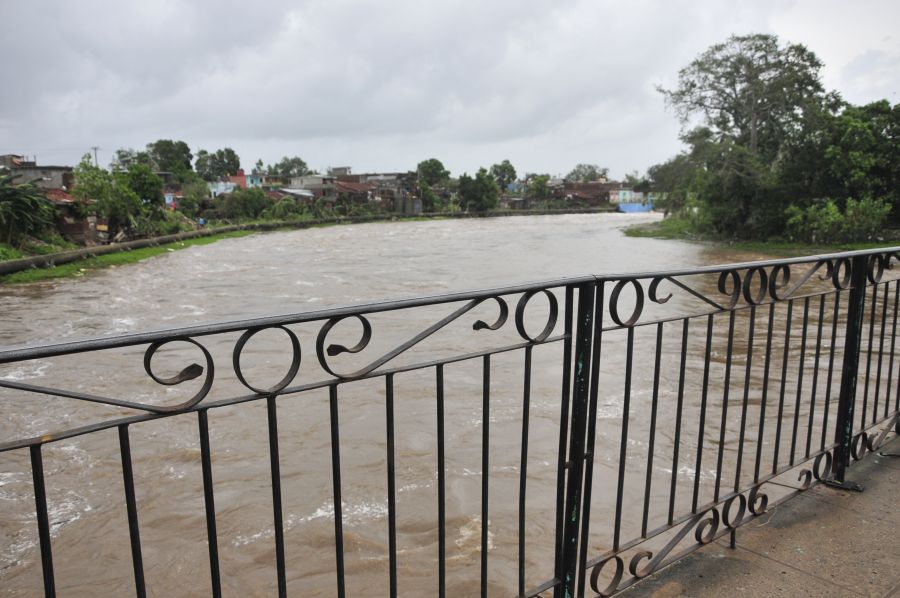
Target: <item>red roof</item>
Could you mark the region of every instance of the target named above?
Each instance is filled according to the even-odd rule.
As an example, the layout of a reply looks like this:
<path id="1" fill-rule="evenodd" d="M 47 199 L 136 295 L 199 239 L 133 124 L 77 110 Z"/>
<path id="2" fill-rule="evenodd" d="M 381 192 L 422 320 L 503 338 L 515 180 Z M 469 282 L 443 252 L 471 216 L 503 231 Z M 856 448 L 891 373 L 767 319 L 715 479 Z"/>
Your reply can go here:
<path id="1" fill-rule="evenodd" d="M 337 192 L 360 193 L 367 193 L 373 190 L 373 185 L 368 183 L 355 183 L 340 181 L 341 180 L 335 182 L 335 187 Z"/>
<path id="2" fill-rule="evenodd" d="M 47 189 L 45 194 L 47 199 L 53 203 L 58 204 L 72 204 L 76 203 L 75 198 L 63 189 Z"/>

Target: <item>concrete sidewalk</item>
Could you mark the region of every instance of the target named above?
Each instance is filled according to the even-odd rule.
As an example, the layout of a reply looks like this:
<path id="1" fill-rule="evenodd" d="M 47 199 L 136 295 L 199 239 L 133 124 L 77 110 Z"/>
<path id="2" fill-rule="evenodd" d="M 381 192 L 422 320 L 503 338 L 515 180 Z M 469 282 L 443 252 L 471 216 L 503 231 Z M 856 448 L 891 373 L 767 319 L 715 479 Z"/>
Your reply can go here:
<path id="1" fill-rule="evenodd" d="M 619 595 L 627 598 L 688 596 L 700 598 L 745 595 L 768 597 L 900 597 L 900 458 L 881 457 L 877 453 L 868 455 L 849 469 L 847 478 L 866 487 L 863 493 L 839 491 L 819 484 L 740 528 L 737 533 L 737 550 L 729 549 L 727 536 L 646 579 Z M 884 452 L 900 453 L 900 439 L 895 438 L 881 447 Z"/>

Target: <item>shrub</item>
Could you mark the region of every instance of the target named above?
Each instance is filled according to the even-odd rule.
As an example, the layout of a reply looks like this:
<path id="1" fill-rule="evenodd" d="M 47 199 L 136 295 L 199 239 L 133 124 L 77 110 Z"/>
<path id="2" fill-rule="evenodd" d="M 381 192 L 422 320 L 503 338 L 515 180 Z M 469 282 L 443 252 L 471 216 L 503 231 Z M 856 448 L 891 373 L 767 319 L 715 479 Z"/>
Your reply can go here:
<path id="1" fill-rule="evenodd" d="M 787 234 L 794 240 L 816 243 L 855 242 L 869 241 L 876 237 L 881 230 L 891 208 L 887 201 L 866 198 L 861 200 L 848 199 L 843 214 L 834 201 L 830 199 L 812 204 L 804 208 L 789 206 L 784 213 Z"/>

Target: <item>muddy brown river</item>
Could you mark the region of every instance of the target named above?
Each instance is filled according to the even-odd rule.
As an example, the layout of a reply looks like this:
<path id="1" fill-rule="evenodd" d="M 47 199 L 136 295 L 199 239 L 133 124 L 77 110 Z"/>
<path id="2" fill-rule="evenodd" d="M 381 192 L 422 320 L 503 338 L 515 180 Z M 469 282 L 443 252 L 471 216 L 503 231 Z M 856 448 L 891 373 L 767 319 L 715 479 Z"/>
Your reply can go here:
<path id="1" fill-rule="evenodd" d="M 656 215 L 597 214 L 367 224 L 260 234 L 193 247 L 135 264 L 59 281 L 0 288 L 0 348 L 66 341 L 492 287 L 578 275 L 670 269 L 766 258 L 705 244 L 625 237 L 623 227 L 660 218 Z M 117 433 L 112 429 L 45 446 L 43 452 L 58 596 L 130 595 L 134 591 Z M 197 416 L 188 414 L 131 426 L 131 442 L 147 591 L 152 596 L 208 595 L 210 586 Z M 209 411 L 209 421 L 223 594 L 230 596 L 268 596 L 277 593 L 265 401 L 255 401 Z M 334 524 L 328 389 L 317 389 L 278 398 L 279 432 L 288 594 L 302 596 L 335 595 Z M 388 543 L 384 378 L 340 385 L 340 430 L 347 595 L 388 595 Z M 435 595 L 437 578 L 436 370 L 426 368 L 395 375 L 398 591 L 403 596 Z M 445 366 L 448 595 L 478 594 L 481 533 L 482 358 Z M 489 566 L 491 595 L 515 595 L 518 557 L 518 498 L 523 396 L 523 352 L 513 351 L 491 357 Z M 535 346 L 531 380 L 525 575 L 530 587 L 552 578 L 562 343 Z M 192 390 L 154 386 L 142 372 L 142 347 L 1 366 L 0 378 L 146 402 L 183 400 Z M 43 590 L 28 450 L 0 452 L 0 595 L 31 596 Z M 624 335 L 620 330 L 604 340 L 592 506 L 591 554 L 610 548 L 622 414 Z M 656 327 L 637 328 L 622 539 L 640 534 L 649 428 Z M 135 413 L 131 410 L 0 389 L 1 442 Z M 662 335 L 657 456 L 651 467 L 651 528 L 665 522 L 672 463 L 675 406 L 682 327 L 675 322 Z M 678 511 L 688 508 L 693 480 L 706 319 L 691 321 L 685 386 L 684 445 L 675 471 Z M 449 313 L 446 305 L 373 316 L 374 341 L 387 349 Z M 247 351 L 247 368 L 260 385 L 271 385 L 286 369 L 285 336 L 269 330 L 255 337 Z M 418 349 L 421 360 L 478 351 L 471 321 L 496 319 L 496 307 L 486 302 L 457 330 L 448 330 Z M 246 394 L 230 371 L 230 352 L 237 334 L 211 336 L 207 346 L 217 359 L 216 385 L 207 400 Z M 741 310 L 735 317 L 732 401 L 742 400 L 750 313 Z M 711 405 L 701 479 L 714 477 L 723 384 L 710 389 Z M 750 421 L 758 417 L 762 374 L 758 353 L 764 340 L 767 309 L 756 314 L 757 343 L 751 370 Z M 300 382 L 324 379 L 315 358 L 315 325 L 295 327 L 304 350 Z M 716 316 L 711 378 L 723 379 L 728 315 Z M 546 320 L 546 301 L 536 297 L 528 315 L 534 331 Z M 349 346 L 360 334 L 349 323 L 333 333 Z M 733 471 L 737 440 L 725 442 L 725 470 Z M 723 420 L 729 432 L 738 426 L 739 407 Z M 821 416 L 816 412 L 811 445 L 818 448 Z M 749 454 L 755 449 L 756 423 L 748 426 Z M 832 303 L 829 299 L 822 316 L 829 336 Z M 176 350 L 160 367 L 185 363 Z M 780 337 L 776 334 L 773 364 L 781 364 Z M 806 428 L 801 425 L 800 452 L 805 448 Z M 818 298 L 808 308 L 816 322 Z M 779 388 L 775 373 L 769 389 Z"/>

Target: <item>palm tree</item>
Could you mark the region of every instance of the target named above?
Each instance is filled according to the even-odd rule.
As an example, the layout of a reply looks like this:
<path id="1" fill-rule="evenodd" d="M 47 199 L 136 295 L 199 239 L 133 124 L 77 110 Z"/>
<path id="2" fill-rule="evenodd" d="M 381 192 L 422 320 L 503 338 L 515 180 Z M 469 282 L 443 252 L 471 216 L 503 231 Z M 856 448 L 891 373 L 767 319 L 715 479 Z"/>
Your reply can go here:
<path id="1" fill-rule="evenodd" d="M 13 175 L 8 173 L 0 173 L 0 243 L 6 243 L 17 247 L 28 236 L 41 232 L 53 223 L 55 211 L 51 203 L 46 199 L 38 188 L 30 183 L 15 183 Z"/>

